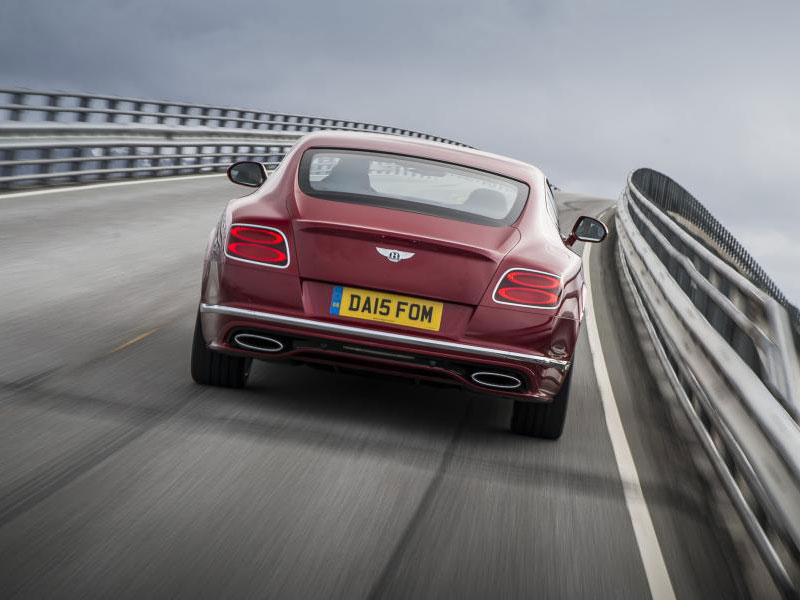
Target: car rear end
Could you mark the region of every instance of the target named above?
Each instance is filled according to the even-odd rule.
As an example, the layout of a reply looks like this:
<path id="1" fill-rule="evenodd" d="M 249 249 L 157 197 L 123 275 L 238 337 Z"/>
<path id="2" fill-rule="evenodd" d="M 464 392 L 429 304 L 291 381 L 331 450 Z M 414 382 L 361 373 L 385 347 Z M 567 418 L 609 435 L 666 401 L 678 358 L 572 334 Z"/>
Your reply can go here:
<path id="1" fill-rule="evenodd" d="M 538 171 L 480 154 L 430 144 L 369 135 L 345 136 L 318 134 L 301 141 L 274 176 L 253 195 L 230 203 L 213 236 L 205 271 L 201 309 L 202 332 L 210 350 L 262 360 L 289 360 L 414 378 L 421 381 L 456 384 L 475 391 L 535 402 L 548 401 L 558 392 L 568 371 L 582 307 L 579 265 L 563 247 L 557 231 L 538 222 L 547 216 L 538 204 Z M 513 177 L 486 169 L 498 166 L 512 172 Z M 368 179 L 363 179 L 363 161 L 367 162 Z M 477 201 L 465 207 L 464 195 Z"/>

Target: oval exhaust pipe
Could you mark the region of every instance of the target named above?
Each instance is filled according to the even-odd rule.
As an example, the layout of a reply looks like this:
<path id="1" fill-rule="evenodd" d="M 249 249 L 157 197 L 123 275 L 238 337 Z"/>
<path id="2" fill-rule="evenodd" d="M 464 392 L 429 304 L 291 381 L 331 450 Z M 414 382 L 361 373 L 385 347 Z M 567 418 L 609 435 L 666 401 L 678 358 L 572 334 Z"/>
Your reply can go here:
<path id="1" fill-rule="evenodd" d="M 516 389 L 522 386 L 522 381 L 518 377 L 504 373 L 481 371 L 471 373 L 471 379 L 476 383 L 482 386 L 498 389 Z"/>
<path id="2" fill-rule="evenodd" d="M 273 338 L 257 334 L 249 333 L 240 333 L 235 335 L 233 339 L 236 344 L 241 347 L 252 351 L 274 353 L 284 350 L 284 344 Z"/>

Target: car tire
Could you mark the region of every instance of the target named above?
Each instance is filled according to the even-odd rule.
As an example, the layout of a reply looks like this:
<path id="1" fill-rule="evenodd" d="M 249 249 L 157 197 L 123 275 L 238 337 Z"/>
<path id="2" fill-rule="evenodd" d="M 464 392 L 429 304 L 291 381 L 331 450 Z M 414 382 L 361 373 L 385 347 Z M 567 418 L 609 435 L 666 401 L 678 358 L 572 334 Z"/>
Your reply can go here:
<path id="1" fill-rule="evenodd" d="M 542 403 L 515 401 L 512 414 L 510 428 L 513 433 L 527 436 L 553 440 L 557 439 L 562 435 L 566 417 L 568 400 L 573 368 L 570 368 L 565 380 L 560 389 L 551 402 Z"/>
<path id="2" fill-rule="evenodd" d="M 200 384 L 234 388 L 240 388 L 244 386 L 248 378 L 252 359 L 248 358 L 228 355 L 208 349 L 202 330 L 199 313 L 195 325 L 192 347 L 191 366 L 191 374 L 194 381 Z"/>

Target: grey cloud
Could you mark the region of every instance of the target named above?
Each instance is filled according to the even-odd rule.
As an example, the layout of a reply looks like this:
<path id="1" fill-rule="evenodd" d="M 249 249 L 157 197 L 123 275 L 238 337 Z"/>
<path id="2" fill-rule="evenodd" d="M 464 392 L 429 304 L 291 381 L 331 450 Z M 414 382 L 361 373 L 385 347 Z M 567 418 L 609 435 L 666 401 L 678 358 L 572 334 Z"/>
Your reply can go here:
<path id="1" fill-rule="evenodd" d="M 595 194 L 618 195 L 627 173 L 636 166 L 649 165 L 673 176 L 695 194 L 736 234 L 752 242 L 751 250 L 795 301 L 800 301 L 800 278 L 794 274 L 797 250 L 774 252 L 770 238 L 796 248 L 800 206 L 794 197 L 800 178 L 795 164 L 800 154 L 800 40 L 800 8 L 796 3 L 592 2 L 491 1 L 299 2 L 104 1 L 76 0 L 69 2 L 5 0 L 0 27 L 0 77 L 5 84 L 74 89 L 256 107 L 380 122 L 433 132 L 538 164 L 563 188 Z"/>

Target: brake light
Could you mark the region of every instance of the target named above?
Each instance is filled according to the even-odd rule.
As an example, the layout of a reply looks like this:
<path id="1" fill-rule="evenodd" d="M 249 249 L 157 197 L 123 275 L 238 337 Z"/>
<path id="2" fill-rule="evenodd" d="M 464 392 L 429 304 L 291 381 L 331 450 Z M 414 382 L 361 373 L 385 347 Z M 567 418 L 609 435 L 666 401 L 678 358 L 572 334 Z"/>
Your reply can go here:
<path id="1" fill-rule="evenodd" d="M 288 245 L 285 235 L 279 230 L 271 227 L 250 225 L 235 224 L 231 226 L 226 247 L 226 255 L 235 259 L 277 268 L 286 268 L 289 264 L 289 254 Z"/>
<path id="2" fill-rule="evenodd" d="M 561 291 L 560 277 L 552 274 L 528 269 L 510 269 L 502 276 L 495 289 L 493 296 L 493 300 L 498 303 L 541 308 L 556 308 Z"/>

